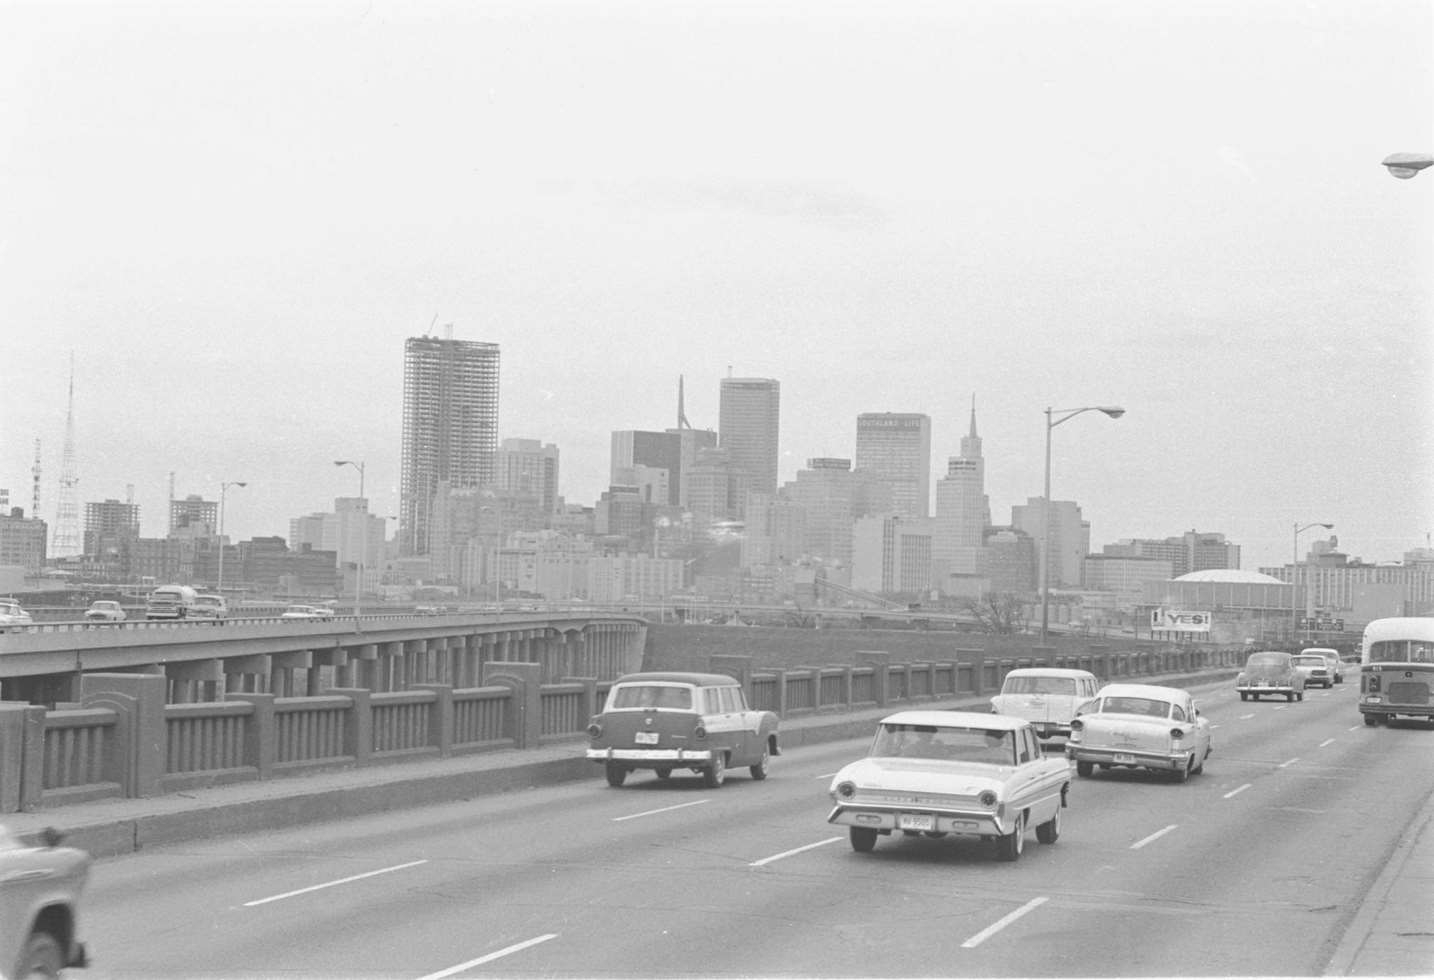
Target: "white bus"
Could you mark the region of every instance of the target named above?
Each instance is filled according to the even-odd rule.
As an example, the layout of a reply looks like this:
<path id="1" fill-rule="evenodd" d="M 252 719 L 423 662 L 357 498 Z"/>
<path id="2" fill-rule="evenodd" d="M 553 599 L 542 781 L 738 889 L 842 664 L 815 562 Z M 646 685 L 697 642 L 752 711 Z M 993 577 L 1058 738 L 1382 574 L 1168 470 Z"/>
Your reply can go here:
<path id="1" fill-rule="evenodd" d="M 1366 726 L 1374 726 L 1398 716 L 1434 721 L 1434 627 L 1434 617 L 1399 617 L 1374 620 L 1365 629 L 1362 642 L 1359 708 Z"/>

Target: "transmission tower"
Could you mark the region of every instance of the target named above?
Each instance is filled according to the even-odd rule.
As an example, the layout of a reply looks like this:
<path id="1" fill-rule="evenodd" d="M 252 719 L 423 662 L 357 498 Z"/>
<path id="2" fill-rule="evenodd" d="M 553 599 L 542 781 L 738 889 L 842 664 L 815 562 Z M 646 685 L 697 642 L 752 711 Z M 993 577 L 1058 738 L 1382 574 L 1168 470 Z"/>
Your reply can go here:
<path id="1" fill-rule="evenodd" d="M 31 518 L 38 518 L 40 511 L 41 479 L 42 472 L 41 461 L 41 441 L 38 437 L 35 441 L 35 454 L 32 469 L 32 505 L 30 513 Z"/>
<path id="2" fill-rule="evenodd" d="M 74 366 L 72 353 L 65 436 L 63 448 L 56 521 L 51 554 L 56 557 L 66 557 L 79 554 L 81 550 L 78 501 L 76 488 L 78 481 L 75 462 L 73 400 Z"/>

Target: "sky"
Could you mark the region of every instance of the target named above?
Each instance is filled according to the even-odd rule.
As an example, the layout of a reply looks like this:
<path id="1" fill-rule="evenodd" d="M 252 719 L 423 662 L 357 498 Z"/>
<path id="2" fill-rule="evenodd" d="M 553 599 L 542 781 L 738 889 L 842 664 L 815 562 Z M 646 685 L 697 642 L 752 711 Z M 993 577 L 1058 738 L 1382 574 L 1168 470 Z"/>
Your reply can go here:
<path id="1" fill-rule="evenodd" d="M 146 537 L 164 534 L 169 491 L 224 499 L 227 535 L 288 535 L 289 520 L 357 494 L 358 472 L 333 460 L 362 460 L 373 513 L 397 515 L 404 338 L 431 333 L 501 345 L 500 436 L 557 444 L 567 502 L 591 505 L 608 484 L 610 432 L 674 426 L 679 375 L 693 426 L 717 429 L 721 377 L 771 377 L 781 381 L 781 482 L 815 457 L 852 457 L 859 412 L 921 412 L 932 416 L 933 481 L 957 453 L 975 402 L 993 521 L 1043 491 L 1045 437 L 1052 437 L 1052 498 L 1080 503 L 1093 544 L 1211 530 L 1242 546 L 1245 569 L 1284 564 L 1329 532 L 1293 528 L 1325 521 L 1350 557 L 1395 562 L 1434 533 L 1434 172 L 1395 181 L 1379 162 L 1393 151 L 1434 152 L 1434 13 L 1424 0 L 1277 2 L 648 2 L 0 3 L 0 486 L 29 514 L 36 439 L 41 445 L 40 517 L 56 520 L 73 358 L 73 442 L 78 503 L 134 495 Z M 1121 405 L 1120 420 L 1088 412 L 1047 431 L 1044 410 Z"/>

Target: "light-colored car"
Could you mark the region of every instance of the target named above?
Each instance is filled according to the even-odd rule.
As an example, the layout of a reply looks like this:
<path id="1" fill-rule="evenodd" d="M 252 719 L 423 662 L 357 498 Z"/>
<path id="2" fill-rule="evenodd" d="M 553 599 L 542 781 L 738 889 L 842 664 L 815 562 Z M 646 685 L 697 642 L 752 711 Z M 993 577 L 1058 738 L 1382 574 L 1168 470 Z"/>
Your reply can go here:
<path id="1" fill-rule="evenodd" d="M 85 851 L 59 846 L 62 834 L 50 828 L 42 832 L 39 846 L 31 846 L 0 825 L 0 977 L 56 977 L 67 967 L 87 966 L 85 947 L 79 940 L 78 913 L 80 898 L 88 880 L 91 858 Z"/>
<path id="2" fill-rule="evenodd" d="M 1259 651 L 1250 654 L 1243 669 L 1236 677 L 1236 689 L 1242 700 L 1258 700 L 1265 695 L 1284 696 L 1287 701 L 1303 700 L 1305 684 L 1303 675 L 1294 668 L 1293 655 L 1282 651 Z"/>
<path id="3" fill-rule="evenodd" d="M 1019 668 L 1007 673 L 999 694 L 991 699 L 992 712 L 1030 721 L 1040 737 L 1046 739 L 1056 736 L 1069 736 L 1071 722 L 1079 706 L 1094 697 L 1100 686 L 1098 678 L 1088 671 L 1062 668 Z"/>
<path id="4" fill-rule="evenodd" d="M 660 779 L 667 779 L 675 769 L 688 769 L 701 775 L 708 788 L 721 786 L 729 769 L 746 766 L 754 780 L 766 779 L 770 758 L 779 754 L 777 714 L 748 707 L 742 685 L 730 676 L 710 673 L 650 672 L 624 675 L 614 682 L 601 713 L 593 717 L 588 727 L 589 743 L 585 758 L 603 764 L 608 784 L 619 788 L 631 771 L 651 768 Z"/>
<path id="5" fill-rule="evenodd" d="M 92 622 L 122 622 L 127 619 L 127 615 L 119 602 L 111 600 L 96 600 L 90 604 L 84 615 L 85 619 Z"/>
<path id="6" fill-rule="evenodd" d="M 1328 690 L 1334 683 L 1328 660 L 1323 654 L 1315 653 L 1300 653 L 1292 656 L 1292 663 L 1294 668 L 1303 678 L 1305 687 L 1319 686 Z"/>
<path id="7" fill-rule="evenodd" d="M 18 601 L 11 598 L 0 598 L 0 631 L 7 627 L 16 626 L 26 626 L 33 624 L 33 619 L 29 613 L 23 609 Z"/>
<path id="8" fill-rule="evenodd" d="M 1092 775 L 1096 766 L 1105 769 L 1127 767 L 1172 774 L 1177 781 L 1185 782 L 1191 775 L 1201 773 L 1213 747 L 1209 722 L 1201 715 L 1190 693 L 1181 689 L 1154 685 L 1119 683 L 1104 686 L 1093 701 L 1082 707 L 1066 746 L 1067 756 L 1076 763 L 1077 774 L 1083 777 Z"/>
<path id="9" fill-rule="evenodd" d="M 223 596 L 212 594 L 201 594 L 195 596 L 193 607 L 190 612 L 190 617 L 197 619 L 209 619 L 221 621 L 228 619 L 228 610 L 227 601 Z"/>
<path id="10" fill-rule="evenodd" d="M 1032 724 L 1012 716 L 940 710 L 911 710 L 883 717 L 866 757 L 841 768 L 828 788 L 834 804 L 827 822 L 848 827 L 851 847 L 858 852 L 871 852 L 878 838 L 898 833 L 908 836 L 975 836 L 997 842 L 999 859 L 1013 862 L 1023 854 L 1026 835 L 1033 825 L 1039 842 L 1050 845 L 1060 836 L 1061 816 L 1071 779 L 1069 763 L 1058 754 L 1045 754 Z"/>
<path id="11" fill-rule="evenodd" d="M 302 604 L 293 604 L 286 607 L 285 611 L 280 615 L 280 619 L 293 620 L 316 620 L 328 618 L 322 613 L 318 607 Z"/>
<path id="12" fill-rule="evenodd" d="M 1344 664 L 1339 652 L 1333 648 L 1310 647 L 1300 650 L 1300 655 L 1318 654 L 1325 657 L 1329 665 L 1330 676 L 1336 685 L 1344 682 Z"/>

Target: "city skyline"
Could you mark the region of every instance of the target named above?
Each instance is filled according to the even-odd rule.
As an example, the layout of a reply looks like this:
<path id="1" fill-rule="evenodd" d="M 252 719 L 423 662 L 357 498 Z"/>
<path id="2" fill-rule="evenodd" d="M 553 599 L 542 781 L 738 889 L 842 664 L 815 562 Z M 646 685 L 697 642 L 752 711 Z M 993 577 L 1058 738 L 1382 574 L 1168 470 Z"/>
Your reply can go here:
<path id="1" fill-rule="evenodd" d="M 1079 502 L 1095 543 L 1216 529 L 1241 545 L 1246 569 L 1290 561 L 1292 525 L 1329 521 L 1344 550 L 1368 561 L 1395 561 L 1432 532 L 1434 177 L 1394 181 L 1379 163 L 1388 153 L 1434 145 L 1434 16 L 1423 2 L 1169 10 L 1114 4 L 941 6 L 777 4 L 768 9 L 637 4 L 596 10 L 535 4 L 538 13 L 437 4 L 266 8 L 213 2 L 205 8 L 6 7 L 0 32 L 0 163 L 12 191 L 3 207 L 0 320 L 16 343 L 0 367 L 0 486 L 29 513 L 36 438 L 41 442 L 43 520 L 56 523 L 71 351 L 78 503 L 135 497 L 146 535 L 162 534 L 169 489 L 214 500 L 229 482 L 225 526 L 232 538 L 285 533 L 288 520 L 353 494 L 355 477 L 332 460 L 363 460 L 374 514 L 399 514 L 403 340 L 443 323 L 504 350 L 500 437 L 557 445 L 567 500 L 591 505 L 607 485 L 611 432 L 669 428 L 675 377 L 687 377 L 685 413 L 696 429 L 718 429 L 721 377 L 770 377 L 782 382 L 779 484 L 815 458 L 854 458 L 853 419 L 869 411 L 929 416 L 934 481 L 959 451 L 971 394 L 977 393 L 992 522 L 1041 492 L 1046 408 L 1116 404 L 1123 418 L 1081 417 L 1053 433 L 1052 498 Z"/>

